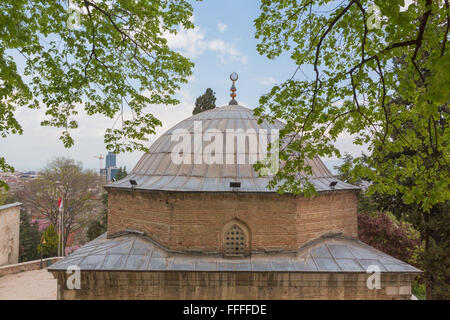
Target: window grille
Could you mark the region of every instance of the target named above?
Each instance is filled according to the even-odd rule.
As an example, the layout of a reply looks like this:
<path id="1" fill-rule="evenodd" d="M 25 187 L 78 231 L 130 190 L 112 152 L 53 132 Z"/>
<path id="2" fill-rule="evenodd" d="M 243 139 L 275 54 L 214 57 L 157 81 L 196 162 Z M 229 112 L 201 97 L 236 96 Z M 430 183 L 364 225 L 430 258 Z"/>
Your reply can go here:
<path id="1" fill-rule="evenodd" d="M 235 224 L 226 232 L 224 242 L 224 251 L 226 255 L 240 256 L 244 254 L 246 243 L 246 239 L 244 231 L 237 225 Z"/>

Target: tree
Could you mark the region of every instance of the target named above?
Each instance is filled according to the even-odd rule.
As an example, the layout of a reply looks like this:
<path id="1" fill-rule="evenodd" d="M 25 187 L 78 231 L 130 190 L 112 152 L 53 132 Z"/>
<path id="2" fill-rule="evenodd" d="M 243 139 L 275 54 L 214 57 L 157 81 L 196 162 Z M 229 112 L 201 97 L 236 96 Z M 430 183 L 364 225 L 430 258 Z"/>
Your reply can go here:
<path id="1" fill-rule="evenodd" d="M 409 223 L 403 222 L 402 215 L 415 209 L 412 205 L 405 205 L 401 200 L 401 196 L 394 197 L 387 195 L 376 193 L 369 194 L 363 189 L 358 194 L 358 238 L 364 242 L 396 258 L 410 263 L 422 269 L 424 269 L 420 260 L 420 256 L 423 252 L 423 247 L 419 232 Z M 345 154 L 342 165 L 333 167 L 338 173 L 337 177 L 341 180 L 361 186 L 368 185 L 359 178 L 353 175 L 354 159 L 351 155 Z M 421 299 L 425 299 L 423 277 L 418 277 L 415 282 L 412 288 L 413 294 Z M 367 156 L 363 154 L 362 158 L 367 159 Z"/>
<path id="2" fill-rule="evenodd" d="M 103 208 L 100 215 L 100 219 L 94 219 L 89 225 L 87 232 L 87 236 L 89 241 L 91 241 L 98 237 L 107 231 L 107 224 L 108 194 L 104 193 L 102 197 Z"/>
<path id="3" fill-rule="evenodd" d="M 412 261 L 414 252 L 421 244 L 419 233 L 409 224 L 402 221 L 401 215 L 397 215 L 398 220 L 389 208 L 388 202 L 393 202 L 399 199 L 390 199 L 385 196 L 378 194 L 368 194 L 362 190 L 358 195 L 358 238 L 364 242 L 398 259 L 417 265 L 416 261 Z M 350 154 L 346 153 L 342 165 L 333 167 L 338 171 L 337 177 L 344 182 L 351 183 L 358 185 L 363 184 L 360 179 L 356 180 L 353 172 L 355 159 Z M 401 209 L 406 211 L 410 208 L 405 207 Z M 366 159 L 368 157 L 362 156 Z"/>
<path id="4" fill-rule="evenodd" d="M 358 213 L 358 238 L 362 241 L 398 259 L 411 263 L 415 263 L 414 258 L 414 253 L 421 244 L 419 235 L 407 224 L 393 221 L 393 219 L 387 214 L 383 212 L 379 212 L 375 213 Z"/>
<path id="5" fill-rule="evenodd" d="M 119 1 L 65 0 L 50 1 L 42 0 L 2 0 L 0 4 L 0 83 L 0 136 L 5 137 L 9 134 L 22 134 L 22 127 L 14 115 L 19 108 L 44 108 L 47 117 L 40 125 L 61 128 L 61 139 L 65 147 L 71 147 L 74 143 L 70 131 L 78 127 L 76 117 L 81 107 L 90 115 L 99 114 L 119 121 L 105 132 L 105 141 L 107 149 L 116 152 L 138 150 L 148 151 L 143 142 L 148 140 L 147 135 L 155 133 L 155 128 L 162 124 L 148 111 L 148 106 L 154 104 L 172 105 L 179 102 L 172 97 L 192 72 L 193 63 L 168 47 L 166 36 L 177 32 L 180 27 L 193 29 L 191 4 L 184 0 L 148 1 L 123 0 Z M 7 164 L 5 158 L 0 156 L 0 170 L 13 172 L 13 167 Z M 131 117 L 127 118 L 124 112 L 128 108 Z M 1 187 L 7 185 L 0 180 Z"/>
<path id="6" fill-rule="evenodd" d="M 60 196 L 63 204 L 64 246 L 65 248 L 69 234 L 85 226 L 99 206 L 95 197 L 98 192 L 97 187 L 99 179 L 98 175 L 92 171 L 88 170 L 83 170 L 81 163 L 69 158 L 57 158 L 52 161 L 40 172 L 40 176 L 26 184 L 23 189 L 18 193 L 18 197 L 25 207 L 46 218 L 55 226 L 59 225 L 60 217 L 58 205 Z"/>
<path id="7" fill-rule="evenodd" d="M 350 182 L 349 169 L 352 167 L 354 158 L 348 153 L 345 153 L 343 158 L 343 162 L 342 164 L 338 166 L 334 166 L 334 168 L 337 172 L 337 178 L 345 182 Z M 359 185 L 359 183 L 355 181 L 351 181 L 354 183 L 358 185 Z"/>
<path id="8" fill-rule="evenodd" d="M 126 168 L 126 166 L 122 167 L 120 167 L 115 177 L 116 182 L 117 181 L 120 180 L 124 178 L 128 175 Z"/>
<path id="9" fill-rule="evenodd" d="M 3 205 L 8 204 L 14 202 L 14 198 L 11 194 L 6 191 L 4 191 L 0 186 L 0 206 Z"/>
<path id="10" fill-rule="evenodd" d="M 395 116 L 397 126 L 388 136 L 385 143 L 387 148 L 378 150 L 364 159 L 355 159 L 354 175 L 364 176 L 374 182 L 369 191 L 373 198 L 379 203 L 379 207 L 384 210 L 390 210 L 398 218 L 411 223 L 420 233 L 425 246 L 423 254 L 418 259 L 425 274 L 427 299 L 450 299 L 450 270 L 445 266 L 450 246 L 450 225 L 448 180 L 448 157 L 446 149 L 448 145 L 448 124 L 446 118 L 442 116 L 433 124 L 426 114 L 415 114 L 411 101 L 404 95 L 402 89 L 392 95 L 392 99 L 388 105 L 390 110 Z M 406 64 L 402 58 L 398 61 L 394 61 L 394 70 L 398 71 Z M 422 78 L 416 81 L 418 89 L 423 87 Z M 440 105 L 437 110 L 445 110 L 446 105 Z M 426 69 L 423 70 L 425 79 L 429 77 Z M 434 137 L 430 139 L 430 130 L 434 131 Z M 395 188 L 389 187 L 395 183 Z M 440 142 L 442 138 L 442 148 Z"/>
<path id="11" fill-rule="evenodd" d="M 449 177 L 449 129 L 450 61 L 447 41 L 450 21 L 448 0 L 440 1 L 425 0 L 415 2 L 403 10 L 404 1 L 378 0 L 374 4 L 369 1 L 349 0 L 332 7 L 331 1 L 300 0 L 284 1 L 262 1 L 261 14 L 255 21 L 256 35 L 261 41 L 258 45 L 258 52 L 272 59 L 288 50 L 297 67 L 293 77 L 277 86 L 261 98 L 255 113 L 264 119 L 282 118 L 286 124 L 279 137 L 287 142 L 280 151 L 282 166 L 269 184 L 274 188 L 281 183 L 279 191 L 309 194 L 315 193 L 314 187 L 307 180 L 307 175 L 297 175 L 298 172 L 310 173 L 303 159 L 317 156 L 341 156 L 334 143 L 343 134 L 353 135 L 355 144 L 366 145 L 369 152 L 367 160 L 356 159 L 355 175 L 372 182 L 368 192 L 392 196 L 399 195 L 402 203 L 413 206 L 418 214 L 408 216 L 409 220 L 420 233 L 425 245 L 423 256 L 428 299 L 432 298 L 433 284 L 446 278 L 442 270 L 446 256 L 442 254 L 448 243 L 448 216 L 445 209 L 450 198 Z M 313 76 L 298 80 L 297 71 L 310 67 Z M 402 64 L 395 60 L 401 56 Z"/>
<path id="12" fill-rule="evenodd" d="M 31 223 L 29 214 L 22 208 L 20 212 L 20 222 L 19 249 L 19 261 L 24 262 L 39 259 L 39 253 L 37 248 L 40 243 L 41 237 L 41 232 L 39 231 L 38 222 Z"/>
<path id="13" fill-rule="evenodd" d="M 102 201 L 103 207 L 100 213 L 100 218 L 94 218 L 89 224 L 87 231 L 87 237 L 89 241 L 93 240 L 101 235 L 107 231 L 107 225 L 108 203 L 108 194 L 104 193 L 102 196 Z M 124 178 L 128 175 L 126 168 L 126 166 L 120 167 L 118 172 L 115 178 L 116 181 L 120 180 Z"/>
<path id="14" fill-rule="evenodd" d="M 58 255 L 58 250 L 59 236 L 54 227 L 52 223 L 47 229 L 43 232 L 41 240 L 37 247 L 37 250 L 40 255 L 42 251 L 42 253 L 44 257 L 53 257 Z"/>
<path id="15" fill-rule="evenodd" d="M 420 250 L 416 250 L 420 255 L 414 258 L 414 264 L 425 271 L 427 297 L 430 298 L 430 291 L 433 291 L 432 297 L 436 299 L 448 299 L 450 295 L 450 271 L 447 267 L 448 253 L 450 249 L 450 240 L 448 236 L 450 232 L 450 219 L 448 202 L 436 205 L 426 214 L 418 204 L 405 202 L 403 192 L 398 190 L 394 193 L 386 192 L 379 188 L 379 178 L 375 181 L 371 181 L 372 192 L 361 192 L 358 196 L 358 211 L 362 214 L 370 213 L 376 216 L 378 211 L 391 212 L 395 219 L 408 222 L 419 233 L 421 242 Z M 336 168 L 342 177 L 346 177 L 346 182 L 355 183 L 355 179 L 359 178 L 361 170 L 358 166 L 366 166 L 365 170 L 372 170 L 369 165 L 377 165 L 373 158 L 364 156 L 357 159 L 350 158 L 345 160 L 344 164 Z M 371 239 L 374 230 L 381 235 L 391 235 L 391 227 L 389 223 L 379 223 L 383 220 L 379 220 L 369 222 L 377 226 L 365 227 L 359 234 L 361 239 Z M 389 167 L 376 174 L 382 176 L 386 175 L 385 180 L 394 175 L 392 171 L 401 170 L 402 162 L 396 163 L 389 160 Z M 404 188 L 413 188 L 412 179 L 400 179 L 395 182 Z M 369 219 L 362 218 L 357 221 L 366 224 Z M 389 154 L 389 158 L 397 158 L 399 155 Z M 386 238 L 384 243 L 388 243 L 390 239 Z M 382 227 L 387 228 L 383 231 Z"/>
<path id="16" fill-rule="evenodd" d="M 216 99 L 215 94 L 211 88 L 207 88 L 204 94 L 200 96 L 196 99 L 194 111 L 193 109 L 193 115 L 194 115 L 207 110 L 213 109 L 216 107 L 215 103 Z"/>
<path id="17" fill-rule="evenodd" d="M 362 190 L 358 194 L 358 204 L 357 202 L 358 213 L 375 213 L 379 211 L 384 211 L 386 208 L 383 207 L 382 202 L 377 202 L 378 198 L 373 194 L 369 195 L 365 192 L 368 182 L 363 182 L 360 176 L 355 176 L 352 171 L 354 165 L 354 158 L 349 154 L 345 152 L 342 164 L 338 166 L 334 166 L 334 168 L 337 172 L 337 178 L 345 182 L 353 184 L 359 186 Z M 363 154 L 362 158 L 366 159 L 366 155 Z"/>
<path id="18" fill-rule="evenodd" d="M 423 246 L 418 232 L 412 228 L 410 224 L 398 221 L 390 214 L 383 212 L 360 212 L 358 215 L 358 238 L 362 241 L 396 258 L 409 263 L 419 268 L 423 268 L 420 259 L 420 255 L 423 254 Z M 420 299 L 426 299 L 424 292 L 423 277 L 419 276 L 414 282 L 412 289 L 413 294 Z"/>

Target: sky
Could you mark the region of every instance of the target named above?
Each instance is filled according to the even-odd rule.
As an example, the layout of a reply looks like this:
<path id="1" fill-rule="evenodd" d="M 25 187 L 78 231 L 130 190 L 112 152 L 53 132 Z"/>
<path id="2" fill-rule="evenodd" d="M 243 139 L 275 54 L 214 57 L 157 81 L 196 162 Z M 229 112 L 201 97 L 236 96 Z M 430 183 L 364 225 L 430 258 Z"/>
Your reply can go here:
<path id="1" fill-rule="evenodd" d="M 149 137 L 149 146 L 164 132 L 182 120 L 192 115 L 195 99 L 209 88 L 214 90 L 217 98 L 216 106 L 228 105 L 231 83 L 228 76 L 234 71 L 240 75 L 236 84 L 238 103 L 252 109 L 258 106 L 259 97 L 268 92 L 274 84 L 283 82 L 292 76 L 296 67 L 286 54 L 273 60 L 260 56 L 256 49 L 258 41 L 254 36 L 255 32 L 254 20 L 259 14 L 260 1 L 229 0 L 225 1 L 206 0 L 194 4 L 194 18 L 195 29 L 183 30 L 176 36 L 168 39 L 170 47 L 191 59 L 196 64 L 188 83 L 183 85 L 176 97 L 180 100 L 180 104 L 175 106 L 149 106 L 148 110 L 161 120 L 163 125 L 157 129 L 157 134 Z M 62 156 L 70 157 L 82 162 L 84 168 L 98 170 L 101 164 L 95 156 L 107 154 L 103 138 L 105 130 L 113 125 L 114 120 L 99 116 L 88 116 L 81 111 L 78 118 L 79 128 L 71 132 L 75 140 L 75 146 L 67 150 L 59 139 L 61 129 L 41 127 L 40 122 L 45 118 L 42 110 L 22 109 L 17 111 L 16 116 L 24 131 L 23 135 L 10 135 L 6 138 L 0 138 L 0 155 L 18 171 L 39 170 L 55 157 Z M 129 172 L 144 153 L 136 151 L 132 153 L 124 153 L 117 155 L 117 166 L 126 166 Z M 353 145 L 351 136 L 343 136 L 335 143 L 342 153 L 347 152 L 355 156 L 360 155 L 361 147 Z M 341 163 L 340 159 L 322 159 L 331 170 L 334 165 Z"/>

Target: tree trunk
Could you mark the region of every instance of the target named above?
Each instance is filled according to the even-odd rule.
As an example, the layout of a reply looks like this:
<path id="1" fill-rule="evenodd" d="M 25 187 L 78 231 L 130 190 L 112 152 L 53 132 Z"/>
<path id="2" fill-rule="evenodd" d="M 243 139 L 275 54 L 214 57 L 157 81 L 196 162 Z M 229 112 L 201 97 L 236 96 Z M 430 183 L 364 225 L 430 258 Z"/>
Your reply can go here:
<path id="1" fill-rule="evenodd" d="M 429 272 L 425 271 L 426 283 L 426 300 L 432 300 L 432 276 L 427 273 Z"/>
<path id="2" fill-rule="evenodd" d="M 432 274 L 430 273 L 427 261 L 425 261 L 425 268 L 424 275 L 425 279 L 426 295 L 426 300 L 432 300 L 432 293 L 433 281 Z M 425 251 L 424 249 L 425 256 L 427 256 L 426 254 L 429 250 L 430 240 L 429 230 L 427 227 L 429 220 L 428 214 L 424 212 L 425 230 Z"/>

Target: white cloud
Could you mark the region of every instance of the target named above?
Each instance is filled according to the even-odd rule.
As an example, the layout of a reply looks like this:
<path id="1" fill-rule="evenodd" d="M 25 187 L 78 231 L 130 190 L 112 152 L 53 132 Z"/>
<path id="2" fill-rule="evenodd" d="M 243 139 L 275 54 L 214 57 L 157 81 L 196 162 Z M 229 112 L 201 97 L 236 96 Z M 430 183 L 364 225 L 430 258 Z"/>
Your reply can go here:
<path id="1" fill-rule="evenodd" d="M 352 157 L 358 157 L 362 155 L 362 153 L 368 153 L 368 145 L 362 145 L 364 146 L 354 144 L 353 140 L 357 136 L 347 133 L 340 133 L 334 145 L 340 152 L 342 157 L 343 157 L 345 153 L 349 153 Z M 332 157 L 328 158 L 329 157 L 323 157 L 322 159 L 327 167 L 331 172 L 335 174 L 337 170 L 334 170 L 334 166 L 340 166 L 343 162 L 342 158 Z"/>
<path id="2" fill-rule="evenodd" d="M 201 55 L 206 51 L 216 52 L 218 57 L 223 64 L 231 62 L 239 62 L 242 64 L 247 64 L 247 57 L 242 54 L 234 43 L 225 41 L 221 39 L 206 39 L 206 33 L 202 28 L 197 26 L 195 29 L 180 29 L 176 35 L 172 34 L 167 34 L 165 35 L 169 45 L 172 49 L 177 50 L 183 55 L 190 58 L 195 58 Z"/>
<path id="3" fill-rule="evenodd" d="M 276 79 L 272 77 L 260 77 L 262 78 L 258 78 L 259 83 L 264 86 L 272 86 L 276 83 Z"/>
<path id="4" fill-rule="evenodd" d="M 110 119 L 101 115 L 88 116 L 81 106 L 76 108 L 79 112 L 76 118 L 79 128 L 70 131 L 75 141 L 75 146 L 67 150 L 59 139 L 61 129 L 40 126 L 40 122 L 46 118 L 45 109 L 33 110 L 21 108 L 16 112 L 16 116 L 24 131 L 23 135 L 10 135 L 6 138 L 0 138 L 0 156 L 5 156 L 7 163 L 13 165 L 17 171 L 33 170 L 39 170 L 49 161 L 56 157 L 66 156 L 82 162 L 85 168 L 99 170 L 99 160 L 93 157 L 101 154 L 105 157 L 106 151 L 104 141 L 105 130 L 113 125 L 115 119 Z M 179 122 L 191 116 L 194 104 L 194 99 L 188 90 L 180 90 L 177 94 L 181 103 L 175 106 L 157 105 L 149 105 L 146 111 L 152 114 L 162 122 L 162 127 L 156 128 L 156 134 L 148 137 L 149 141 L 145 143 L 148 147 L 162 134 Z M 134 167 L 144 153 L 135 151 L 130 153 L 125 153 L 117 155 L 117 166 L 127 166 L 128 173 Z M 124 117 L 129 118 L 130 112 L 124 109 Z M 120 122 L 115 125 L 120 127 Z"/>
<path id="5" fill-rule="evenodd" d="M 233 43 L 230 43 L 220 39 L 216 39 L 207 42 L 207 49 L 213 51 L 218 52 L 218 56 L 220 59 L 221 63 L 227 63 L 230 61 L 237 61 L 243 64 L 247 64 L 247 57 L 242 55 Z"/>
<path id="6" fill-rule="evenodd" d="M 416 1 L 412 0 L 405 0 L 404 2 L 404 6 L 402 6 L 404 7 L 400 6 L 400 12 L 407 11 L 410 5 L 414 3 Z"/>
<path id="7" fill-rule="evenodd" d="M 219 21 L 218 24 L 218 28 L 221 33 L 224 33 L 226 30 L 228 26 L 225 24 Z"/>

